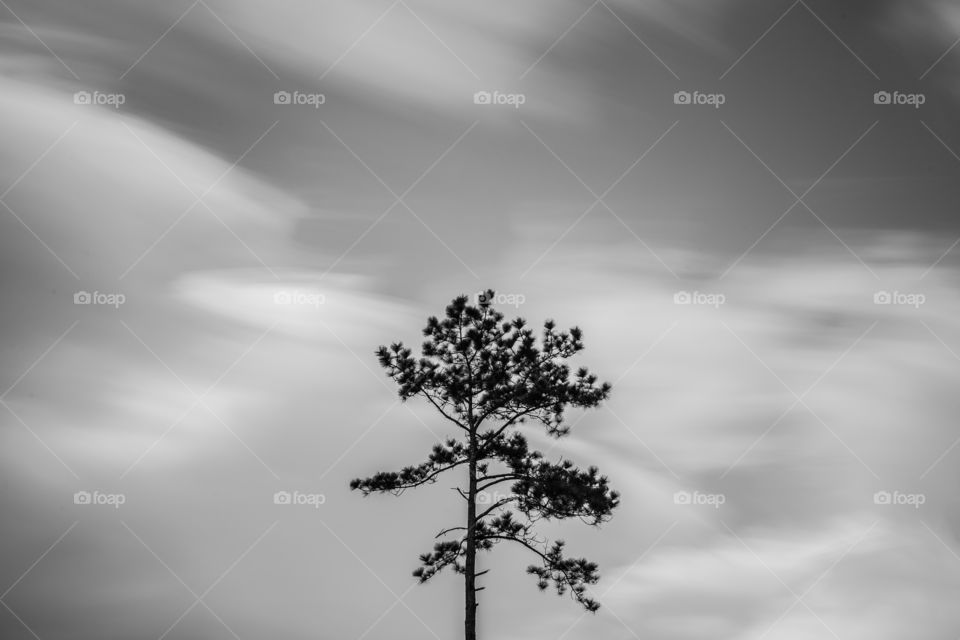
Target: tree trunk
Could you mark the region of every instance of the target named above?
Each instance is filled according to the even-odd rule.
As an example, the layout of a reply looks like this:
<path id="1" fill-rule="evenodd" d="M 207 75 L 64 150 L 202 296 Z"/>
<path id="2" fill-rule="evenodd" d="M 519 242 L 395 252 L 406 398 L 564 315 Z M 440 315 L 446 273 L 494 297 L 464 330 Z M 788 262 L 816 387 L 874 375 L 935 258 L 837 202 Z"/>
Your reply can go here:
<path id="1" fill-rule="evenodd" d="M 469 481 L 467 515 L 467 543 L 465 565 L 465 640 L 476 640 L 476 611 L 478 604 L 476 600 L 476 542 L 475 538 L 476 498 L 477 490 L 476 433 L 470 433 L 469 463 Z"/>

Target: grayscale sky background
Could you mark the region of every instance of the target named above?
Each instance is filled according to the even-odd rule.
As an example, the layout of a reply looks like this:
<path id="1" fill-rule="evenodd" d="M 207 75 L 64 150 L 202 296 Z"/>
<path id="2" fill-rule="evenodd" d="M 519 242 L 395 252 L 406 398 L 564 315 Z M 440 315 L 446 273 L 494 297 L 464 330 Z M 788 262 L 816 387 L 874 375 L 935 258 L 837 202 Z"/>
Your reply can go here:
<path id="1" fill-rule="evenodd" d="M 462 581 L 450 573 L 418 587 L 410 573 L 436 533 L 464 516 L 450 478 L 399 498 L 351 495 L 349 479 L 418 462 L 447 427 L 419 401 L 401 405 L 372 353 L 377 345 L 401 339 L 419 346 L 422 324 L 458 294 L 493 287 L 507 296 L 501 312 L 585 329 L 586 350 L 576 359 L 615 385 L 608 404 L 575 420 L 572 436 L 557 444 L 530 427 L 528 438 L 551 455 L 599 466 L 624 497 L 613 521 L 598 531 L 571 521 L 544 530 L 601 565 L 599 615 L 586 617 L 570 599 L 540 593 L 524 569 L 532 557 L 505 546 L 482 558 L 481 636 L 501 639 L 940 639 L 960 636 L 960 428 L 960 279 L 960 120 L 960 3 L 941 1 L 528 0 L 146 1 L 1 0 L 0 7 L 0 634 L 4 639 L 453 638 L 462 632 Z M 278 490 L 324 495 L 320 506 L 273 504 Z M 478 91 L 523 95 L 522 105 L 474 103 Z M 81 491 L 123 496 L 123 505 L 74 504 Z M 323 95 L 323 105 L 276 103 L 280 92 Z M 722 96 L 722 105 L 675 103 L 680 92 Z M 74 304 L 77 292 L 98 293 L 92 304 Z"/>

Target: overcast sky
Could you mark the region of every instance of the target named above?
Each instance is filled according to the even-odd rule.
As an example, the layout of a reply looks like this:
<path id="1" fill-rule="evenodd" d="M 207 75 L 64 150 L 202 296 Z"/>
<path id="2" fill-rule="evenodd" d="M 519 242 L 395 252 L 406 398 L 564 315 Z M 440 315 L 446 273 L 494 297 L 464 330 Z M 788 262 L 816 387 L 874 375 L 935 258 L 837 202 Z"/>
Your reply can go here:
<path id="1" fill-rule="evenodd" d="M 599 614 L 584 616 L 574 601 L 539 591 L 524 569 L 534 558 L 508 546 L 481 557 L 480 636 L 503 639 L 939 639 L 960 637 L 960 428 L 960 245 L 959 4 L 945 1 L 534 0 L 525 2 L 440 0 L 310 1 L 1 0 L 0 5 L 0 527 L 0 636 L 13 639 L 454 638 L 462 633 L 462 579 L 450 573 L 420 587 L 410 574 L 438 531 L 464 518 L 455 475 L 398 498 L 350 493 L 349 479 L 419 462 L 449 429 L 420 401 L 401 404 L 373 354 L 378 345 L 399 340 L 418 346 L 423 323 L 457 295 L 491 287 L 502 293 L 502 313 L 584 328 L 586 349 L 575 360 L 615 384 L 610 400 L 596 411 L 572 414 L 573 434 L 558 443 L 529 426 L 524 433 L 549 456 L 599 466 L 624 498 L 612 521 L 597 531 L 573 520 L 544 530 L 600 565 Z M 274 504 L 284 490 L 317 504 Z"/>

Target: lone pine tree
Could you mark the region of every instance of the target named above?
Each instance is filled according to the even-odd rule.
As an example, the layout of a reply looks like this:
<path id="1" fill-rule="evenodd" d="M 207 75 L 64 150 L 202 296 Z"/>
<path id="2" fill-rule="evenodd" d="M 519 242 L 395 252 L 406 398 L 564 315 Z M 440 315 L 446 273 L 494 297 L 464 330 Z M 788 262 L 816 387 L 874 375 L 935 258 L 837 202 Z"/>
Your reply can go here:
<path id="1" fill-rule="evenodd" d="M 570 433 L 563 416 L 566 407 L 593 408 L 607 398 L 611 387 L 581 367 L 573 377 L 565 361 L 583 349 L 582 333 L 578 327 L 560 333 L 551 319 L 545 322 L 540 343 L 521 317 L 505 323 L 503 315 L 490 306 L 495 292 L 488 290 L 474 307 L 465 295 L 456 298 L 447 306 L 444 320 L 430 316 L 423 331 L 422 357 L 416 359 L 402 343 L 377 348 L 379 363 L 397 384 L 402 401 L 420 395 L 462 433 L 434 446 L 425 463 L 350 481 L 350 487 L 366 496 L 374 492 L 401 495 L 404 490 L 435 482 L 441 473 L 463 466 L 467 468 L 466 488 L 455 487 L 466 503 L 466 522 L 439 532 L 437 538 L 460 532 L 457 538 L 436 542 L 432 552 L 420 555 L 421 565 L 412 574 L 424 583 L 448 566 L 465 578 L 465 639 L 476 640 L 478 578 L 487 571 L 476 571 L 476 552 L 490 550 L 499 542 L 514 542 L 533 552 L 540 562 L 526 568 L 543 591 L 553 584 L 559 596 L 568 592 L 590 613 L 601 606 L 586 594 L 586 586 L 599 582 L 598 565 L 585 559 L 565 557 L 563 540 L 550 543 L 534 534 L 534 525 L 540 520 L 578 518 L 595 527 L 608 520 L 620 497 L 593 465 L 584 471 L 565 458 L 556 463 L 546 461 L 542 453 L 528 449 L 527 439 L 516 428 L 526 422 L 541 424 L 556 439 Z M 506 496 L 492 501 L 478 500 L 478 494 L 503 483 L 512 483 Z"/>

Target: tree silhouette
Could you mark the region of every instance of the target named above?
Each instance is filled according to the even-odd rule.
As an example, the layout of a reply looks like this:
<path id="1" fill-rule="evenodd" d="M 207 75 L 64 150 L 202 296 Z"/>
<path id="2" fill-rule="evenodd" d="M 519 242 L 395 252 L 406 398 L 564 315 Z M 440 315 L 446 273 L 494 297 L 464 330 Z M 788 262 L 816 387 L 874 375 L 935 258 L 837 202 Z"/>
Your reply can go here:
<path id="1" fill-rule="evenodd" d="M 570 432 L 564 421 L 565 407 L 594 408 L 609 396 L 610 383 L 601 383 L 584 367 L 573 376 L 565 361 L 583 349 L 581 329 L 558 332 L 552 319 L 545 322 L 540 343 L 521 317 L 505 323 L 503 315 L 492 308 L 493 290 L 487 290 L 473 306 L 465 295 L 456 298 L 447 306 L 444 320 L 430 316 L 423 331 L 422 357 L 417 358 L 400 342 L 377 348 L 378 360 L 398 386 L 402 401 L 420 395 L 462 433 L 434 446 L 425 463 L 350 481 L 350 489 L 361 491 L 365 497 L 375 492 L 401 495 L 404 490 L 435 482 L 441 473 L 465 465 L 468 471 L 466 489 L 455 487 L 468 506 L 464 525 L 441 530 L 436 538 L 459 532 L 459 538 L 436 542 L 432 552 L 420 555 L 421 565 L 412 573 L 424 583 L 448 566 L 465 577 L 465 639 L 476 640 L 477 591 L 476 579 L 488 571 L 476 571 L 476 554 L 504 541 L 517 543 L 535 554 L 541 562 L 526 568 L 543 591 L 553 584 L 559 596 L 567 592 L 589 612 L 595 612 L 601 605 L 586 595 L 586 586 L 599 582 L 598 565 L 583 558 L 566 558 L 562 539 L 550 544 L 533 532 L 536 522 L 577 517 L 594 527 L 608 521 L 620 498 L 594 466 L 583 472 L 567 459 L 549 463 L 540 452 L 529 450 L 526 438 L 515 428 L 528 421 L 544 426 L 548 434 L 559 439 Z M 510 493 L 493 500 L 478 498 L 481 492 L 511 481 Z"/>

